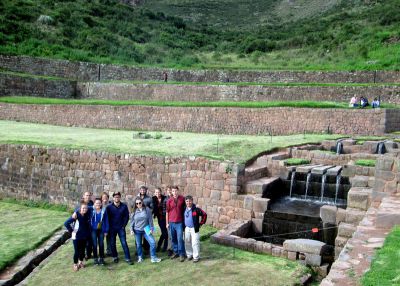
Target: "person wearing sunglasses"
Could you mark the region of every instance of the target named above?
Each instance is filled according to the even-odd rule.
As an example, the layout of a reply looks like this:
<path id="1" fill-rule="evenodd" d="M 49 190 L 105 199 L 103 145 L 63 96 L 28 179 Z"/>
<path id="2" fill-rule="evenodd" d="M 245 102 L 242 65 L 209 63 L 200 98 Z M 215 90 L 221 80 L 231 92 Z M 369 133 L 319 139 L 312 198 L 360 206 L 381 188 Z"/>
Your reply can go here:
<path id="1" fill-rule="evenodd" d="M 152 210 L 144 205 L 143 201 L 139 196 L 135 200 L 135 207 L 131 219 L 131 235 L 135 235 L 136 245 L 138 258 L 137 262 L 139 263 L 143 262 L 143 257 L 142 242 L 143 236 L 150 245 L 150 254 L 152 263 L 157 263 L 162 260 L 156 256 L 156 243 L 154 238 L 152 234 L 154 231 L 154 227 L 152 215 Z"/>

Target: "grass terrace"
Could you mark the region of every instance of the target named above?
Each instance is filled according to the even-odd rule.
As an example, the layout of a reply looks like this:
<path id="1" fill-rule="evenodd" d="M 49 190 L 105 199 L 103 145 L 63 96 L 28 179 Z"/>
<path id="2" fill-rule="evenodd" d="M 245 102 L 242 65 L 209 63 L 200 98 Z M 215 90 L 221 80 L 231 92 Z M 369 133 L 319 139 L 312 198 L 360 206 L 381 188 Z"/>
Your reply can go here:
<path id="1" fill-rule="evenodd" d="M 396 226 L 388 236 L 385 241 L 383 248 L 377 251 L 371 265 L 370 271 L 366 272 L 361 281 L 362 286 L 373 286 L 378 285 L 382 286 L 391 285 L 400 285 L 400 226 Z"/>
<path id="2" fill-rule="evenodd" d="M 376 160 L 369 160 L 365 159 L 355 160 L 355 165 L 369 167 L 375 167 L 376 163 Z"/>
<path id="3" fill-rule="evenodd" d="M 110 100 L 88 99 L 68 99 L 48 98 L 24 96 L 8 96 L 6 97 L 0 97 L 0 103 L 25 104 L 42 104 L 75 105 L 99 105 L 122 106 L 144 106 L 167 107 L 199 107 L 240 108 L 263 108 L 282 107 L 305 108 L 328 108 L 351 109 L 346 102 L 311 101 L 274 101 L 252 102 L 248 101 L 236 102 L 225 101 L 203 102 L 175 101 L 155 101 L 133 100 Z M 382 104 L 381 108 L 400 108 L 400 105 L 390 104 Z M 365 109 L 372 109 L 371 106 Z"/>
<path id="4" fill-rule="evenodd" d="M 72 272 L 72 258 L 73 250 L 72 243 L 67 243 L 58 250 L 47 264 L 39 266 L 40 270 L 29 280 L 27 285 L 57 285 L 61 286 L 78 285 L 97 285 L 101 281 L 101 285 L 194 285 L 195 280 L 197 285 L 269 285 L 273 286 L 294 285 L 300 281 L 300 277 L 310 271 L 306 267 L 296 262 L 267 255 L 260 255 L 211 243 L 208 237 L 210 233 L 216 230 L 209 226 L 204 226 L 200 229 L 201 237 L 201 261 L 196 264 L 186 261 L 182 263 L 178 261 L 168 259 L 165 253 L 160 253 L 159 257 L 163 259 L 159 264 L 152 264 L 147 257 L 143 263 L 130 266 L 123 262 L 116 264 L 112 263 L 110 258 L 106 258 L 106 267 L 94 266 L 89 261 L 86 268 L 76 273 Z M 134 237 L 127 235 L 127 242 L 134 259 Z M 119 255 L 124 255 L 119 247 Z"/>
<path id="5" fill-rule="evenodd" d="M 18 259 L 29 251 L 34 249 L 53 235 L 53 233 L 60 229 L 63 223 L 69 214 L 64 211 L 60 211 L 60 208 L 51 209 L 48 205 L 46 209 L 41 205 L 29 204 L 42 207 L 33 207 L 7 200 L 0 200 L 0 254 L 0 271 Z"/>
<path id="6" fill-rule="evenodd" d="M 83 149 L 103 151 L 114 153 L 128 153 L 136 155 L 171 156 L 200 156 L 220 160 L 229 160 L 237 162 L 244 162 L 258 154 L 267 150 L 309 143 L 317 143 L 323 140 L 344 137 L 339 135 L 303 134 L 287 136 L 272 136 L 227 135 L 174 132 L 146 132 L 153 138 L 149 139 L 136 138 L 137 131 L 67 127 L 9 121 L 0 121 L 0 144 L 25 144 L 56 147 L 63 147 L 73 149 Z"/>

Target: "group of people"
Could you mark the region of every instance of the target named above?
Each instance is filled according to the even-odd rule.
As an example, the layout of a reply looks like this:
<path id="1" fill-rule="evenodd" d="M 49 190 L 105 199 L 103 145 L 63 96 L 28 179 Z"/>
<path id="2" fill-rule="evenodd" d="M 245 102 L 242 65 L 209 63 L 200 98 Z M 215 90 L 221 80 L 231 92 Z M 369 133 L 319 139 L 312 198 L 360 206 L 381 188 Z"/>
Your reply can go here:
<path id="1" fill-rule="evenodd" d="M 363 96 L 361 96 L 359 100 L 355 94 L 351 99 L 349 105 L 349 107 L 353 107 L 354 108 L 359 107 L 364 108 L 370 105 L 367 98 Z M 374 98 L 374 99 L 371 104 L 372 108 L 379 108 L 380 106 L 380 102 L 378 98 Z"/>
<path id="2" fill-rule="evenodd" d="M 74 248 L 73 263 L 73 270 L 77 271 L 85 266 L 84 259 L 89 260 L 93 254 L 94 265 L 105 265 L 105 255 L 111 256 L 115 264 L 119 262 L 118 254 L 116 246 L 116 239 L 118 235 L 124 254 L 125 261 L 129 264 L 133 264 L 126 237 L 126 227 L 130 221 L 130 232 L 135 238 L 136 244 L 137 262 L 142 263 L 146 253 L 150 252 L 151 263 L 157 263 L 161 261 L 156 252 L 167 252 L 171 259 L 178 259 L 182 262 L 189 261 L 198 262 L 200 258 L 200 241 L 199 228 L 206 222 L 207 214 L 193 203 L 193 197 L 189 195 L 185 197 L 179 194 L 179 188 L 175 186 L 167 186 L 165 196 L 160 188 L 155 188 L 153 197 L 149 196 L 147 186 L 141 186 L 133 204 L 121 202 L 121 192 L 114 192 L 110 202 L 108 193 L 104 192 L 101 196 L 92 201 L 90 192 L 85 192 L 80 203 L 76 208 L 73 214 L 65 221 L 64 225 L 71 234 Z M 157 218 L 158 224 L 161 234 L 157 244 L 154 236 L 155 228 L 153 218 Z M 104 241 L 106 237 L 106 252 Z"/>

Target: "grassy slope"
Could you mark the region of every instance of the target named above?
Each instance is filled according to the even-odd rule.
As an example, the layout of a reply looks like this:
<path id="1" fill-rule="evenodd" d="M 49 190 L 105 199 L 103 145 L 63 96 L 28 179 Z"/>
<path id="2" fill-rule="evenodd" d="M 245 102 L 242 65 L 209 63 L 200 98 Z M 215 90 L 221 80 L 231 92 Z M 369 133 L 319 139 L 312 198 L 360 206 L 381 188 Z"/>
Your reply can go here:
<path id="1" fill-rule="evenodd" d="M 144 6 L 134 8 L 119 4 L 117 0 L 84 1 L 6 0 L 0 2 L 0 53 L 23 54 L 38 56 L 130 64 L 155 65 L 174 67 L 222 68 L 285 69 L 307 70 L 400 69 L 399 55 L 400 51 L 400 18 L 399 14 L 400 4 L 398 0 L 372 1 L 314 0 L 310 1 L 264 0 L 245 1 L 231 0 L 217 1 L 213 0 L 201 1 L 187 0 L 145 1 Z M 186 22 L 179 17 L 187 18 Z"/>
<path id="2" fill-rule="evenodd" d="M 58 211 L 48 210 L 37 208 L 32 208 L 21 205 L 8 203 L 0 201 L 0 254 L 0 270 L 39 245 L 60 228 L 64 220 L 68 217 L 68 213 Z"/>
<path id="3" fill-rule="evenodd" d="M 252 101 L 217 101 L 203 102 L 181 101 L 156 101 L 134 100 L 112 100 L 90 99 L 61 99 L 53 98 L 31 97 L 27 96 L 25 97 L 15 96 L 13 97 L 0 97 L 0 102 L 6 103 L 23 104 L 50 104 L 73 105 L 99 105 L 122 106 L 147 106 L 170 107 L 218 107 L 222 108 L 226 107 L 239 108 L 261 108 L 284 107 L 307 108 L 330 108 L 351 109 L 346 102 L 311 101 L 264 101 L 260 102 Z M 382 104 L 380 108 L 400 108 L 400 105 L 390 104 Z M 372 107 L 370 106 L 364 109 L 372 109 Z"/>
<path id="4" fill-rule="evenodd" d="M 363 277 L 361 281 L 363 286 L 373 286 L 378 285 L 383 286 L 396 285 L 400 285 L 400 227 L 396 226 L 392 231 L 386 239 L 383 248 L 377 251 L 376 255 L 372 262 L 371 268 Z"/>
<path id="5" fill-rule="evenodd" d="M 313 142 L 319 142 L 325 139 L 334 139 L 340 137 L 336 135 L 319 135 L 313 134 L 271 137 L 264 136 L 224 135 L 169 132 L 147 132 L 155 136 L 159 134 L 163 135 L 162 139 L 131 139 L 134 132 L 121 130 L 97 129 L 55 126 L 7 121 L 0 121 L 0 143 L 41 145 L 46 146 L 59 146 L 74 149 L 84 149 L 106 151 L 115 153 L 128 153 L 138 155 L 181 156 L 202 156 L 222 160 L 231 160 L 237 162 L 244 162 L 261 152 L 274 148 Z M 163 139 L 169 135 L 172 139 Z"/>
<path id="6" fill-rule="evenodd" d="M 98 285 L 100 278 L 102 285 L 219 285 L 269 285 L 273 286 L 294 285 L 307 270 L 304 266 L 288 260 L 265 255 L 259 255 L 231 248 L 210 243 L 208 239 L 201 242 L 201 254 L 202 260 L 197 264 L 186 261 L 182 263 L 169 260 L 163 252 L 159 256 L 164 260 L 158 264 L 153 264 L 147 259 L 141 264 L 130 266 L 123 262 L 116 264 L 111 263 L 110 258 L 105 259 L 108 263 L 105 268 L 90 265 L 76 274 L 72 273 L 72 247 L 71 242 L 61 248 L 45 266 L 39 266 L 41 270 L 28 281 L 28 285 L 89 285 Z M 132 253 L 134 242 L 132 237 L 128 236 L 128 244 Z M 201 233 L 209 231 L 209 226 L 201 227 Z M 120 257 L 123 254 L 119 248 Z"/>

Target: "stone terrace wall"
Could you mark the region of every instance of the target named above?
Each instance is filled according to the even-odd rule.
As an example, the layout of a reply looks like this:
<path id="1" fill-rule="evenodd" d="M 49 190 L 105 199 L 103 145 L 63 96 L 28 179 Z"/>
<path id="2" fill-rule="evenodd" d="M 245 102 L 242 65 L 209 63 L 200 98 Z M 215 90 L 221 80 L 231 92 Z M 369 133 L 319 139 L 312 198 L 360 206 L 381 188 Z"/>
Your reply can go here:
<path id="1" fill-rule="evenodd" d="M 368 97 L 371 101 L 376 97 L 380 97 L 382 102 L 400 104 L 400 86 L 364 87 L 340 87 L 304 86 L 288 86 L 284 87 L 253 85 L 246 86 L 226 85 L 183 85 L 161 84 L 138 84 L 116 83 L 86 82 L 84 83 L 78 83 L 77 90 L 80 97 L 87 98 L 118 100 L 150 100 L 173 101 L 274 101 L 278 100 L 285 101 L 295 101 L 308 100 L 321 101 L 348 102 L 353 95 Z"/>
<path id="2" fill-rule="evenodd" d="M 171 131 L 184 131 L 206 133 L 239 134 L 265 134 L 271 131 L 273 135 L 296 134 L 306 132 L 321 133 L 327 131 L 328 127 L 331 132 L 339 134 L 355 134 L 380 135 L 384 133 L 387 124 L 386 119 L 387 109 L 370 109 L 366 110 L 338 109 L 284 108 L 286 107 L 261 109 L 251 108 L 217 108 L 173 107 L 127 106 L 97 106 L 75 105 L 34 105 L 0 104 L 0 119 L 68 126 L 74 126 L 104 128 L 112 128 L 136 130 Z"/>
<path id="3" fill-rule="evenodd" d="M 0 55 L 0 67 L 14 71 L 36 74 L 58 76 L 85 81 L 112 80 L 162 80 L 164 70 L 168 73 L 169 80 L 177 81 L 200 82 L 299 82 L 322 82 L 326 83 L 341 82 L 400 82 L 400 72 L 392 71 L 386 71 L 326 72 L 303 72 L 281 71 L 235 71 L 213 70 L 183 70 L 152 68 L 141 68 L 81 62 L 74 62 L 63 60 L 59 60 L 36 58 L 24 56 L 10 56 Z"/>
<path id="4" fill-rule="evenodd" d="M 9 74 L 0 73 L 0 96 L 32 96 L 39 97 L 62 98 L 70 98 L 75 97 L 76 93 L 76 81 L 45 79 L 42 78 L 26 77 L 17 76 Z"/>
<path id="5" fill-rule="evenodd" d="M 237 180 L 240 166 L 232 163 L 215 161 L 201 158 L 135 156 L 127 154 L 110 154 L 103 152 L 76 150 L 67 150 L 59 148 L 48 148 L 20 145 L 0 145 L 0 196 L 13 197 L 18 198 L 47 200 L 58 203 L 76 204 L 84 191 L 93 191 L 94 195 L 99 195 L 104 191 L 120 191 L 128 198 L 135 196 L 140 185 L 148 185 L 153 192 L 155 186 L 178 185 L 184 195 L 190 194 L 194 196 L 195 202 L 209 214 L 208 222 L 218 227 L 228 224 L 231 220 L 240 219 L 250 220 L 252 215 L 250 210 L 243 208 L 243 199 L 239 199 L 238 192 L 240 188 Z M 233 170 L 227 174 L 227 169 Z"/>
<path id="6" fill-rule="evenodd" d="M 375 171 L 375 180 L 374 193 L 377 198 L 380 198 L 391 195 L 396 195 L 400 194 L 400 152 L 397 157 L 393 157 L 389 155 L 385 155 L 380 157 L 377 161 Z"/>
<path id="7" fill-rule="evenodd" d="M 395 109 L 393 110 L 388 110 L 386 114 L 386 132 L 390 132 L 399 131 L 400 129 L 400 110 L 395 110 Z"/>

